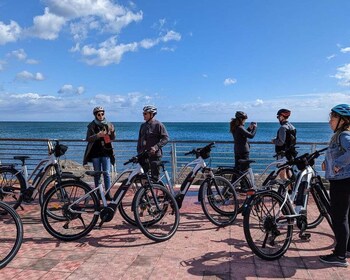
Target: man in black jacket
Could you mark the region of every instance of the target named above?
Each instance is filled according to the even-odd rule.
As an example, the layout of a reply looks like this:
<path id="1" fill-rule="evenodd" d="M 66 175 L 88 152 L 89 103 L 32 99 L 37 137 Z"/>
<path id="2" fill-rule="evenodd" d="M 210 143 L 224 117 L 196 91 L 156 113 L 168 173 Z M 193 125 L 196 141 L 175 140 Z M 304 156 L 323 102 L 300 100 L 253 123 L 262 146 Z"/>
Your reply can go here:
<path id="1" fill-rule="evenodd" d="M 161 122 L 155 119 L 155 115 L 157 114 L 157 108 L 152 105 L 148 105 L 143 108 L 143 114 L 145 122 L 140 126 L 138 141 L 137 146 L 137 152 L 140 153 L 147 151 L 149 157 L 142 166 L 146 172 L 151 168 L 151 174 L 154 179 L 158 179 L 159 175 L 159 169 L 156 165 L 151 163 L 161 160 L 162 154 L 162 148 L 167 144 L 169 140 L 169 136 L 165 127 Z"/>

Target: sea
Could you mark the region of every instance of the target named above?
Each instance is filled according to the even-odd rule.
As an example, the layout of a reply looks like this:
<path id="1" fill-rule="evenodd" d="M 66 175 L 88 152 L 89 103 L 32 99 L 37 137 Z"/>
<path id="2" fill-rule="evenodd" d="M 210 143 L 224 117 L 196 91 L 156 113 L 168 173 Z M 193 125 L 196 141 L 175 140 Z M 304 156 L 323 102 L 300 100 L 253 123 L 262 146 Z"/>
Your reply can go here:
<path id="1" fill-rule="evenodd" d="M 85 139 L 88 122 L 0 122 L 0 138 L 11 138 L 58 139 Z M 218 141 L 232 141 L 232 136 L 229 130 L 229 123 L 223 122 L 164 122 L 171 140 L 178 141 Z M 297 122 L 292 124 L 297 128 L 297 142 L 328 142 L 332 134 L 329 124 L 325 122 Z M 137 140 L 139 129 L 141 123 L 137 122 L 114 122 L 117 135 L 117 140 Z M 279 125 L 277 122 L 263 122 L 258 124 L 258 129 L 255 137 L 251 141 L 257 142 L 264 141 L 271 141 L 276 135 Z"/>

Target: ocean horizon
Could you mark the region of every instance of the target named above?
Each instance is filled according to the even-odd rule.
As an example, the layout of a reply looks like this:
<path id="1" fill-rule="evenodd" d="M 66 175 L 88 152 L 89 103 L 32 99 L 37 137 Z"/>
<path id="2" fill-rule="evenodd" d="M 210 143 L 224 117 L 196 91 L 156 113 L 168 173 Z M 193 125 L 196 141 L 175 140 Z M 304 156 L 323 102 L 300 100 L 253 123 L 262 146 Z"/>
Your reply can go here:
<path id="1" fill-rule="evenodd" d="M 85 139 L 87 126 L 90 121 L 69 122 L 61 121 L 60 122 L 46 121 L 41 122 L 37 121 L 13 121 L 9 122 L 0 122 L 0 138 L 24 138 L 47 139 Z M 233 139 L 229 129 L 229 122 L 164 122 L 171 140 L 178 141 L 184 140 L 219 141 L 232 141 Z M 297 141 L 302 142 L 328 142 L 332 134 L 328 122 L 292 122 L 297 130 Z M 136 140 L 138 137 L 139 128 L 142 122 L 112 122 L 115 126 L 117 135 L 116 140 Z M 279 126 L 279 122 L 262 122 L 258 124 L 258 130 L 255 137 L 249 140 L 252 142 L 269 141 L 276 136 Z"/>

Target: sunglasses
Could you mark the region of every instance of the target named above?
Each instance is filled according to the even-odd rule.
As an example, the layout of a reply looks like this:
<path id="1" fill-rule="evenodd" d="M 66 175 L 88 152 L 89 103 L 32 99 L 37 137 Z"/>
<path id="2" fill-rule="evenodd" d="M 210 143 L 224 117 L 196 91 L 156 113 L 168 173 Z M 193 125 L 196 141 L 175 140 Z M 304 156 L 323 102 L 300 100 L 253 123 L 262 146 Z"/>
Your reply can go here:
<path id="1" fill-rule="evenodd" d="M 104 112 L 100 112 L 96 114 L 99 118 L 100 117 L 104 116 Z"/>
<path id="2" fill-rule="evenodd" d="M 147 115 L 149 113 L 147 112 L 143 112 L 143 115 Z"/>

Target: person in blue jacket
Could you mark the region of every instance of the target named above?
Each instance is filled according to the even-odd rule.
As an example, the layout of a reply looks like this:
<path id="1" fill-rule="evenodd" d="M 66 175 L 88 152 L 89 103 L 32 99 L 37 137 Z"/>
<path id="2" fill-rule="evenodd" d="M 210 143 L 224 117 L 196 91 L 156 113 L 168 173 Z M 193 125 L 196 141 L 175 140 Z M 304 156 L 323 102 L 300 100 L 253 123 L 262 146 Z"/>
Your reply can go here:
<path id="1" fill-rule="evenodd" d="M 320 260 L 325 263 L 337 266 L 347 267 L 348 263 L 345 257 L 350 257 L 350 237 L 349 233 L 350 227 L 349 214 L 350 208 L 350 105 L 346 104 L 339 104 L 331 109 L 329 122 L 330 126 L 334 133 L 330 141 L 322 167 L 325 172 L 325 177 L 329 180 L 330 184 L 331 213 L 332 221 L 336 242 L 335 247 L 332 253 L 328 255 L 320 256 Z"/>

